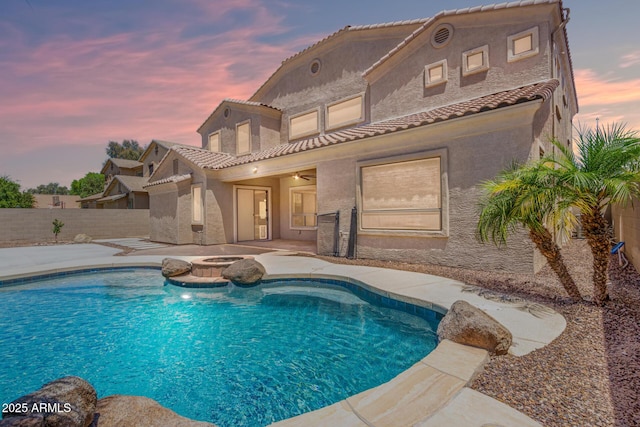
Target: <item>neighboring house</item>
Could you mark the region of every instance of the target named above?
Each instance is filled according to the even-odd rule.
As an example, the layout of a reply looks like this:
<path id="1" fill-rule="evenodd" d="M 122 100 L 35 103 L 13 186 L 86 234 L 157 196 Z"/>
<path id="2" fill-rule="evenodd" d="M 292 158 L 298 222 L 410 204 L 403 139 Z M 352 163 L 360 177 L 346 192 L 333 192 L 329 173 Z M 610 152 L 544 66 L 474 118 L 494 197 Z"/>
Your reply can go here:
<path id="1" fill-rule="evenodd" d="M 334 223 L 318 220 L 322 214 L 340 212 L 339 253 L 346 254 L 352 207 L 357 209 L 357 256 L 475 268 L 534 271 L 545 262 L 525 237 L 513 240 L 507 250 L 479 244 L 475 236 L 479 182 L 492 178 L 514 160 L 525 161 L 552 149 L 551 137 L 571 146 L 571 122 L 578 109 L 565 26 L 568 12 L 559 0 L 537 0 L 442 12 L 429 19 L 344 28 L 286 60 L 248 101 L 224 99 L 199 128 L 203 148 L 173 146 L 155 169 L 146 188 L 150 194 L 151 240 L 179 244 L 214 244 L 274 239 L 315 240 L 319 254 L 333 254 Z"/>
<path id="2" fill-rule="evenodd" d="M 149 199 L 148 192 L 142 187 L 148 183 L 148 177 L 120 175 L 116 175 L 111 180 L 103 193 L 101 198 L 97 200 L 97 205 L 105 209 L 149 209 Z"/>
<path id="3" fill-rule="evenodd" d="M 100 173 L 104 175 L 106 179 L 106 186 L 113 177 L 118 175 L 129 176 L 143 176 L 143 165 L 141 162 L 134 160 L 114 158 L 109 158 L 105 163 Z"/>
<path id="4" fill-rule="evenodd" d="M 78 200 L 83 208 L 112 209 L 149 209 L 149 198 L 147 190 L 142 187 L 148 183 L 148 178 L 171 147 L 181 145 L 176 143 L 157 140 L 152 140 L 141 155 L 138 161 L 114 158 L 109 158 L 106 162 L 101 171 L 106 178 L 104 191 Z"/>
<path id="5" fill-rule="evenodd" d="M 181 144 L 166 141 L 156 140 L 152 140 L 148 145 L 138 160 L 143 166 L 143 172 L 142 176 L 147 177 L 151 176 L 163 158 L 171 147 L 176 146 L 181 146 Z"/>
<path id="6" fill-rule="evenodd" d="M 78 203 L 80 203 L 82 209 L 93 209 L 102 208 L 102 206 L 98 206 L 97 201 L 103 197 L 103 192 L 100 192 L 77 200 Z"/>
<path id="7" fill-rule="evenodd" d="M 33 194 L 35 201 L 35 208 L 63 209 L 76 208 L 81 208 L 80 203 L 77 195 L 67 195 L 45 194 Z"/>

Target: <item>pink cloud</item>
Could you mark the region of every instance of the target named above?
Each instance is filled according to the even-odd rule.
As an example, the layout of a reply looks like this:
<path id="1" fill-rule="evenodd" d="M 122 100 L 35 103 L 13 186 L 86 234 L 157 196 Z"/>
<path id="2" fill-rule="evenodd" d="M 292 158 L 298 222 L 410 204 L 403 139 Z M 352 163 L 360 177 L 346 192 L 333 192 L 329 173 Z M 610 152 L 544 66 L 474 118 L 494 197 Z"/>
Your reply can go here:
<path id="1" fill-rule="evenodd" d="M 575 71 L 575 81 L 577 89 L 579 102 L 580 106 L 597 105 L 607 105 L 631 102 L 640 102 L 640 78 L 628 80 L 622 80 L 600 75 L 590 69 L 579 69 Z"/>
<path id="2" fill-rule="evenodd" d="M 61 36 L 49 40 L 32 49 L 21 41 L 10 60 L 0 63 L 0 68 L 15 77 L 11 86 L 0 86 L 3 101 L 0 105 L 0 133 L 5 141 L 22 141 L 6 148 L 16 152 L 27 152 L 53 145 L 91 145 L 105 146 L 108 141 L 136 138 L 142 145 L 155 138 L 196 145 L 200 143 L 196 130 L 223 98 L 247 99 L 279 65 L 281 61 L 310 43 L 309 36 L 276 44 L 264 42 L 261 38 L 285 33 L 281 18 L 271 13 L 256 0 L 243 0 L 239 2 L 215 2 L 196 0 L 196 4 L 209 16 L 220 17 L 232 8 L 243 8 L 250 13 L 251 19 L 239 26 L 233 26 L 223 33 L 196 36 L 186 39 L 181 36 L 189 24 L 176 22 L 174 26 L 79 40 Z"/>
<path id="3" fill-rule="evenodd" d="M 640 51 L 635 51 L 622 57 L 622 62 L 619 64 L 620 68 L 627 68 L 640 63 Z"/>
<path id="4" fill-rule="evenodd" d="M 595 127 L 597 117 L 601 124 L 617 122 L 627 124 L 628 128 L 640 130 L 640 78 L 636 79 L 624 80 L 617 78 L 613 78 L 611 74 L 601 75 L 590 69 L 579 69 L 574 71 L 580 109 L 580 113 L 574 117 L 574 123 L 591 127 Z"/>

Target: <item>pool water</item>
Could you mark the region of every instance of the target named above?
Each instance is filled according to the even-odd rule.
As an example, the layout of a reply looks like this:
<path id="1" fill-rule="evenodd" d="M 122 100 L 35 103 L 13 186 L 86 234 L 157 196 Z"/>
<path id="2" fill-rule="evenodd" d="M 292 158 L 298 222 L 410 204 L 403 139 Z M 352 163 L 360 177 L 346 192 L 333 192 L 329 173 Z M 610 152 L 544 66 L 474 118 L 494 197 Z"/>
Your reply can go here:
<path id="1" fill-rule="evenodd" d="M 291 282 L 271 283 L 252 288 L 186 289 L 165 284 L 158 270 L 139 269 L 78 275 L 0 288 L 0 403 L 7 403 L 40 387 L 45 383 L 66 375 L 77 375 L 89 381 L 96 389 L 99 398 L 113 394 L 141 395 L 152 398 L 181 415 L 198 420 L 213 422 L 220 426 L 261 426 L 326 406 L 388 381 L 427 355 L 437 344 L 436 323 L 401 311 L 370 304 L 342 287 L 310 282 Z"/>

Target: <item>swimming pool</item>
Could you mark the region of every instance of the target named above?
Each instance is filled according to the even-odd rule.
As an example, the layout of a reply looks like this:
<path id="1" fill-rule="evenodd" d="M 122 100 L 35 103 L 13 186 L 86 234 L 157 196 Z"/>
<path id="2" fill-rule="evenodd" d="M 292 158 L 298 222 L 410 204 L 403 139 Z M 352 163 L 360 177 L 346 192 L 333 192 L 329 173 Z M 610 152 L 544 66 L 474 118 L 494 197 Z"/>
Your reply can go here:
<path id="1" fill-rule="evenodd" d="M 367 302 L 349 290 L 335 284 L 306 281 L 269 282 L 254 288 L 187 289 L 165 284 L 158 271 L 141 269 L 78 275 L 0 288 L 0 402 L 9 402 L 40 387 L 44 383 L 66 375 L 78 375 L 92 383 L 101 397 L 113 394 L 144 395 L 188 418 L 213 422 L 221 426 L 263 425 L 323 407 L 390 380 L 428 354 L 437 344 L 435 315 L 418 316 Z"/>

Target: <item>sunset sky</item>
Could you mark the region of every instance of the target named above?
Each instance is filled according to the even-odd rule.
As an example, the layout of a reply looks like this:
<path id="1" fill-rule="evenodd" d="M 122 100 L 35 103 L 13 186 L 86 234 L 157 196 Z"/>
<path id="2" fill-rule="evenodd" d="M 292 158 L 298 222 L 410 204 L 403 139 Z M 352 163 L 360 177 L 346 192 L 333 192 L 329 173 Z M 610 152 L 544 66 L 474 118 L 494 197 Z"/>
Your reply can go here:
<path id="1" fill-rule="evenodd" d="M 66 186 L 91 171 L 99 171 L 106 157 L 105 148 L 110 140 L 134 139 L 144 146 L 153 138 L 200 146 L 197 129 L 223 98 L 247 99 L 284 59 L 346 25 L 369 24 L 428 17 L 442 10 L 493 3 L 480 0 L 370 0 L 366 1 L 250 0 L 0 0 L 0 176 L 8 175 L 25 189 L 54 181 Z M 564 0 L 564 6 L 571 9 L 568 31 L 580 108 L 574 124 L 594 125 L 597 116 L 601 123 L 621 121 L 640 131 L 640 37 L 637 32 L 640 0 Z"/>

